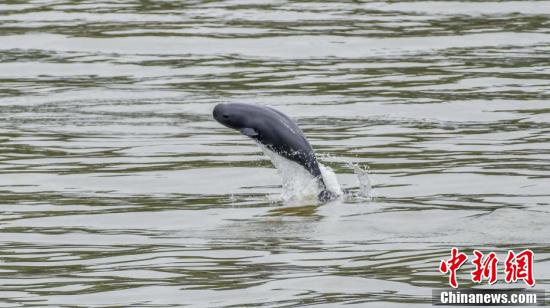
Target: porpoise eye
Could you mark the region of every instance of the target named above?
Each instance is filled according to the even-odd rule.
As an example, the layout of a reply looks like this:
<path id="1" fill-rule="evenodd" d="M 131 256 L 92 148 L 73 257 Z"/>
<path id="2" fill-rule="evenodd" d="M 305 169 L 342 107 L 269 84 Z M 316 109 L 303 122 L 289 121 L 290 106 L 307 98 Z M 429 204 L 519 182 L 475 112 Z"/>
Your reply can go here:
<path id="1" fill-rule="evenodd" d="M 229 117 L 226 113 L 225 115 L 224 113 L 223 118 L 228 119 Z"/>

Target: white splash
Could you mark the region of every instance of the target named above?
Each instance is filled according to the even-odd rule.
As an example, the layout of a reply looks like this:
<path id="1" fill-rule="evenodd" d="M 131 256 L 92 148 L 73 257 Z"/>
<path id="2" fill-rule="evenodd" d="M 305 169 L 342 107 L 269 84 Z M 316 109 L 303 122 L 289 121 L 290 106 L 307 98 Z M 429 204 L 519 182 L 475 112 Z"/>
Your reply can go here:
<path id="1" fill-rule="evenodd" d="M 282 193 L 280 198 L 286 203 L 318 202 L 318 195 L 320 191 L 317 180 L 302 166 L 297 163 L 286 158 L 268 149 L 262 143 L 257 143 L 267 157 L 269 157 L 282 179 Z M 332 169 L 319 163 L 319 165 L 327 190 L 338 196 L 342 196 L 343 192 L 338 182 L 336 175 Z"/>
<path id="2" fill-rule="evenodd" d="M 347 165 L 353 170 L 357 177 L 359 186 L 359 190 L 354 197 L 364 198 L 369 200 L 373 198 L 373 194 L 372 185 L 369 175 L 368 166 L 362 169 L 360 165 L 348 162 Z"/>
<path id="3" fill-rule="evenodd" d="M 358 190 L 352 189 L 346 189 L 345 194 L 346 200 L 353 201 L 370 201 L 376 198 L 376 192 L 373 186 L 369 169 L 369 166 L 365 163 L 355 163 L 343 158 L 332 156 L 328 154 L 324 154 L 323 157 L 331 160 L 340 163 L 353 171 L 357 178 Z"/>

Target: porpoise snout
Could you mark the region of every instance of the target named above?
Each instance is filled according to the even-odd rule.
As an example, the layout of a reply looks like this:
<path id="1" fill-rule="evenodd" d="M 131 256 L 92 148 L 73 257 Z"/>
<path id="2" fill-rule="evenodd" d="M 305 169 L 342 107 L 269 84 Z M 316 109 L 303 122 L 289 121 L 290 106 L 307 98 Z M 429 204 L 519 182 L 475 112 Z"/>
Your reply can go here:
<path id="1" fill-rule="evenodd" d="M 212 113 L 215 120 L 217 120 L 219 123 L 223 115 L 223 111 L 224 107 L 223 104 L 219 104 L 215 106 Z"/>

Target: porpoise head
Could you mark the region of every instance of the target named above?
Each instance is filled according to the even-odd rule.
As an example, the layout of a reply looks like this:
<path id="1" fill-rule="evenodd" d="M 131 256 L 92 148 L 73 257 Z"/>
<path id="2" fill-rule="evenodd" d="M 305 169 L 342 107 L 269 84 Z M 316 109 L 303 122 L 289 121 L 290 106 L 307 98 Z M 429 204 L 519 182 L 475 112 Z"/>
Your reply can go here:
<path id="1" fill-rule="evenodd" d="M 238 130 L 245 135 L 251 137 L 258 137 L 258 132 L 254 129 L 253 120 L 250 113 L 251 105 L 240 104 L 234 103 L 222 103 L 217 105 L 216 105 L 213 111 L 213 115 L 214 119 L 226 127 Z"/>
<path id="2" fill-rule="evenodd" d="M 241 115 L 235 112 L 230 104 L 223 103 L 215 106 L 213 112 L 213 116 L 215 120 L 227 127 L 234 129 L 238 129 L 241 127 L 243 120 Z"/>

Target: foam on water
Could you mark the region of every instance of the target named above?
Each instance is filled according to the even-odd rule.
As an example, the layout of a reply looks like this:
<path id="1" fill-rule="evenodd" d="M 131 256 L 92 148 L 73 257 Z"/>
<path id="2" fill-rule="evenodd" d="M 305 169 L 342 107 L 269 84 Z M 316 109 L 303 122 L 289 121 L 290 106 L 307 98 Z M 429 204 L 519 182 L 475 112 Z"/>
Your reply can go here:
<path id="1" fill-rule="evenodd" d="M 290 203 L 317 202 L 320 191 L 317 180 L 303 167 L 297 163 L 285 158 L 278 154 L 270 150 L 262 144 L 257 143 L 264 153 L 271 161 L 282 179 L 282 192 L 280 198 L 284 203 Z M 343 192 L 339 184 L 335 173 L 331 168 L 319 163 L 319 165 L 327 190 L 338 196 L 342 196 Z"/>

